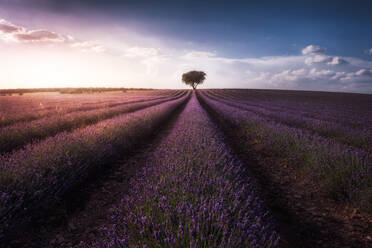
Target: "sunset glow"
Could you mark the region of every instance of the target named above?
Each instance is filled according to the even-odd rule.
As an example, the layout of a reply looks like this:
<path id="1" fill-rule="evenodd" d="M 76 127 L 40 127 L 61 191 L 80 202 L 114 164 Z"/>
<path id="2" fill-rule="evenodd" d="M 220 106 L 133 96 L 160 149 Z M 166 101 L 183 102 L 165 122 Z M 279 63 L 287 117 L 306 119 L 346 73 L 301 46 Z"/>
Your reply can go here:
<path id="1" fill-rule="evenodd" d="M 221 1 L 211 4 L 197 2 L 176 4 L 165 1 L 153 6 L 144 0 L 142 4 L 124 1 L 62 1 L 22 0 L 18 1 L 0 0 L 0 32 L 1 66 L 0 88 L 69 87 L 136 87 L 159 88 L 184 88 L 179 76 L 186 71 L 196 69 L 207 71 L 209 82 L 202 87 L 209 88 L 261 88 L 300 89 L 363 92 L 372 92 L 372 73 L 371 36 L 359 22 L 363 19 L 366 28 L 372 21 L 366 11 L 371 6 L 364 1 L 351 17 L 347 10 L 348 4 L 342 2 L 337 6 L 330 5 L 322 6 L 316 0 L 310 8 L 318 11 L 315 18 L 305 6 L 286 1 L 282 4 L 288 9 L 292 8 L 294 12 L 284 13 L 275 10 L 275 3 L 265 6 L 255 3 L 248 4 L 238 1 L 225 9 Z M 350 43 L 347 37 L 358 35 L 359 39 Z M 273 21 L 268 20 L 265 16 L 273 16 Z M 346 26 L 339 25 L 348 19 Z M 318 25 L 320 20 L 324 25 Z"/>

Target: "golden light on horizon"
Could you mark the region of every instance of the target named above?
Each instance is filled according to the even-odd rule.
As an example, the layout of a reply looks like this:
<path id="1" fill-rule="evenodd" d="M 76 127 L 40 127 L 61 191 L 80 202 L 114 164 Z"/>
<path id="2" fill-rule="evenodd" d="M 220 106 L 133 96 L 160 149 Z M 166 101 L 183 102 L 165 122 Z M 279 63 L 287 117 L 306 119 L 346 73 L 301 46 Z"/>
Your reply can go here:
<path id="1" fill-rule="evenodd" d="M 127 69 L 121 67 L 116 58 L 101 54 L 89 53 L 80 51 L 38 46 L 33 46 L 32 49 L 19 49 L 6 57 L 1 66 L 4 69 L 7 80 L 5 88 L 33 88 L 56 87 L 110 87 L 104 83 L 113 82 L 134 81 L 134 75 Z"/>

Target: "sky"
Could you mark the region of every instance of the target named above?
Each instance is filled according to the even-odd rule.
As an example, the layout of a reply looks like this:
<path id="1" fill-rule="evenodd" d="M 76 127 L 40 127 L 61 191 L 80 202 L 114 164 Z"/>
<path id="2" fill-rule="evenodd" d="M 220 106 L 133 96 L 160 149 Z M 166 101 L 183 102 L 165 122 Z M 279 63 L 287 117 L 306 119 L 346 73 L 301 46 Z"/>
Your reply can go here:
<path id="1" fill-rule="evenodd" d="M 274 0 L 231 1 L 162 0 L 154 1 L 132 0 L 0 0 L 0 88 L 79 87 L 112 87 L 183 88 L 188 87 L 181 82 L 182 73 L 192 70 L 204 70 L 208 77 L 200 88 L 252 88 L 333 91 L 372 93 L 372 2 L 368 0 L 345 1 L 341 0 L 306 1 Z"/>

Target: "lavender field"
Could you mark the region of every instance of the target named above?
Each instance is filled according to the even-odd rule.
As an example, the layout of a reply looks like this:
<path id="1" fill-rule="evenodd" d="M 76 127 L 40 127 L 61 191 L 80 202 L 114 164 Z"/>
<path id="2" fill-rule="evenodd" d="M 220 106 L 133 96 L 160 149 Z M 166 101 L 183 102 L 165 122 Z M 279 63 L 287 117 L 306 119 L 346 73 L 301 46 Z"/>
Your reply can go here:
<path id="1" fill-rule="evenodd" d="M 78 94 L 36 93 L 0 97 L 0 247 L 372 247 L 372 95 L 299 91 L 222 89 L 218 90 L 156 90 Z"/>
<path id="2" fill-rule="evenodd" d="M 372 158 L 371 154 L 372 144 L 372 100 L 370 95 L 354 95 L 349 96 L 342 94 L 304 93 L 300 95 L 290 92 L 283 92 L 279 98 L 276 92 L 227 91 L 207 91 L 200 93 L 200 98 L 203 103 L 220 118 L 230 122 L 238 128 L 243 130 L 247 139 L 251 139 L 263 145 L 267 151 L 285 159 L 292 165 L 308 171 L 314 175 L 314 180 L 319 180 L 319 184 L 323 184 L 326 189 L 336 196 L 343 197 L 368 211 L 372 211 L 372 170 L 371 166 Z"/>

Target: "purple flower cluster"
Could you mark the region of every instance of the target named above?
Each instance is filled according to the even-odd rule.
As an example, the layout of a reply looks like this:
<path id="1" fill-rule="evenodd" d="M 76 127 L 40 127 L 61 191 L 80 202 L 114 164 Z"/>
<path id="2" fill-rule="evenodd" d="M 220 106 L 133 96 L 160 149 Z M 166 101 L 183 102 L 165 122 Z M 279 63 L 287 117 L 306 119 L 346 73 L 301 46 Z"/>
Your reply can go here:
<path id="1" fill-rule="evenodd" d="M 369 149 L 362 149 L 351 147 L 339 142 L 339 140 L 321 136 L 315 132 L 310 132 L 309 130 L 291 125 L 287 125 L 285 122 L 264 114 L 249 110 L 243 106 L 237 107 L 236 103 L 223 101 L 212 97 L 204 92 L 198 94 L 204 104 L 206 104 L 217 117 L 229 123 L 234 128 L 244 135 L 242 138 L 249 140 L 255 140 L 264 146 L 264 149 L 277 156 L 284 158 L 289 162 L 311 172 L 320 184 L 325 184 L 329 192 L 338 196 L 343 196 L 358 205 L 368 210 L 372 209 L 372 155 Z"/>
<path id="2" fill-rule="evenodd" d="M 170 133 L 152 153 L 148 155 L 144 169 L 133 178 L 130 184 L 131 190 L 118 206 L 112 206 L 112 214 L 109 218 L 112 225 L 103 226 L 101 239 L 88 243 L 81 243 L 81 247 L 278 247 L 280 239 L 270 214 L 266 211 L 258 197 L 256 187 L 252 180 L 247 177 L 240 162 L 232 155 L 229 149 L 223 142 L 221 136 L 213 122 L 209 119 L 207 113 L 202 109 L 195 96 L 193 96 Z"/>
<path id="3" fill-rule="evenodd" d="M 0 128 L 0 154 L 9 152 L 31 142 L 55 135 L 60 132 L 67 131 L 93 124 L 103 120 L 108 119 L 121 114 L 134 111 L 156 105 L 164 102 L 182 97 L 186 92 L 182 92 L 177 95 L 165 98 L 163 97 L 157 100 L 137 100 L 134 102 L 126 103 L 128 102 L 111 104 L 107 107 L 85 111 L 77 111 L 67 114 L 57 115 L 32 121 L 23 122 L 19 122 L 13 125 Z"/>
<path id="4" fill-rule="evenodd" d="M 175 109 L 185 102 L 188 96 L 170 101 L 132 113 L 121 115 L 72 132 L 63 132 L 37 143 L 27 145 L 23 148 L 10 154 L 0 156 L 0 238 L 8 229 L 28 220 L 32 212 L 42 206 L 46 206 L 67 191 L 84 180 L 93 172 L 110 162 L 113 158 L 131 148 L 142 138 L 148 135 L 173 113 Z"/>

